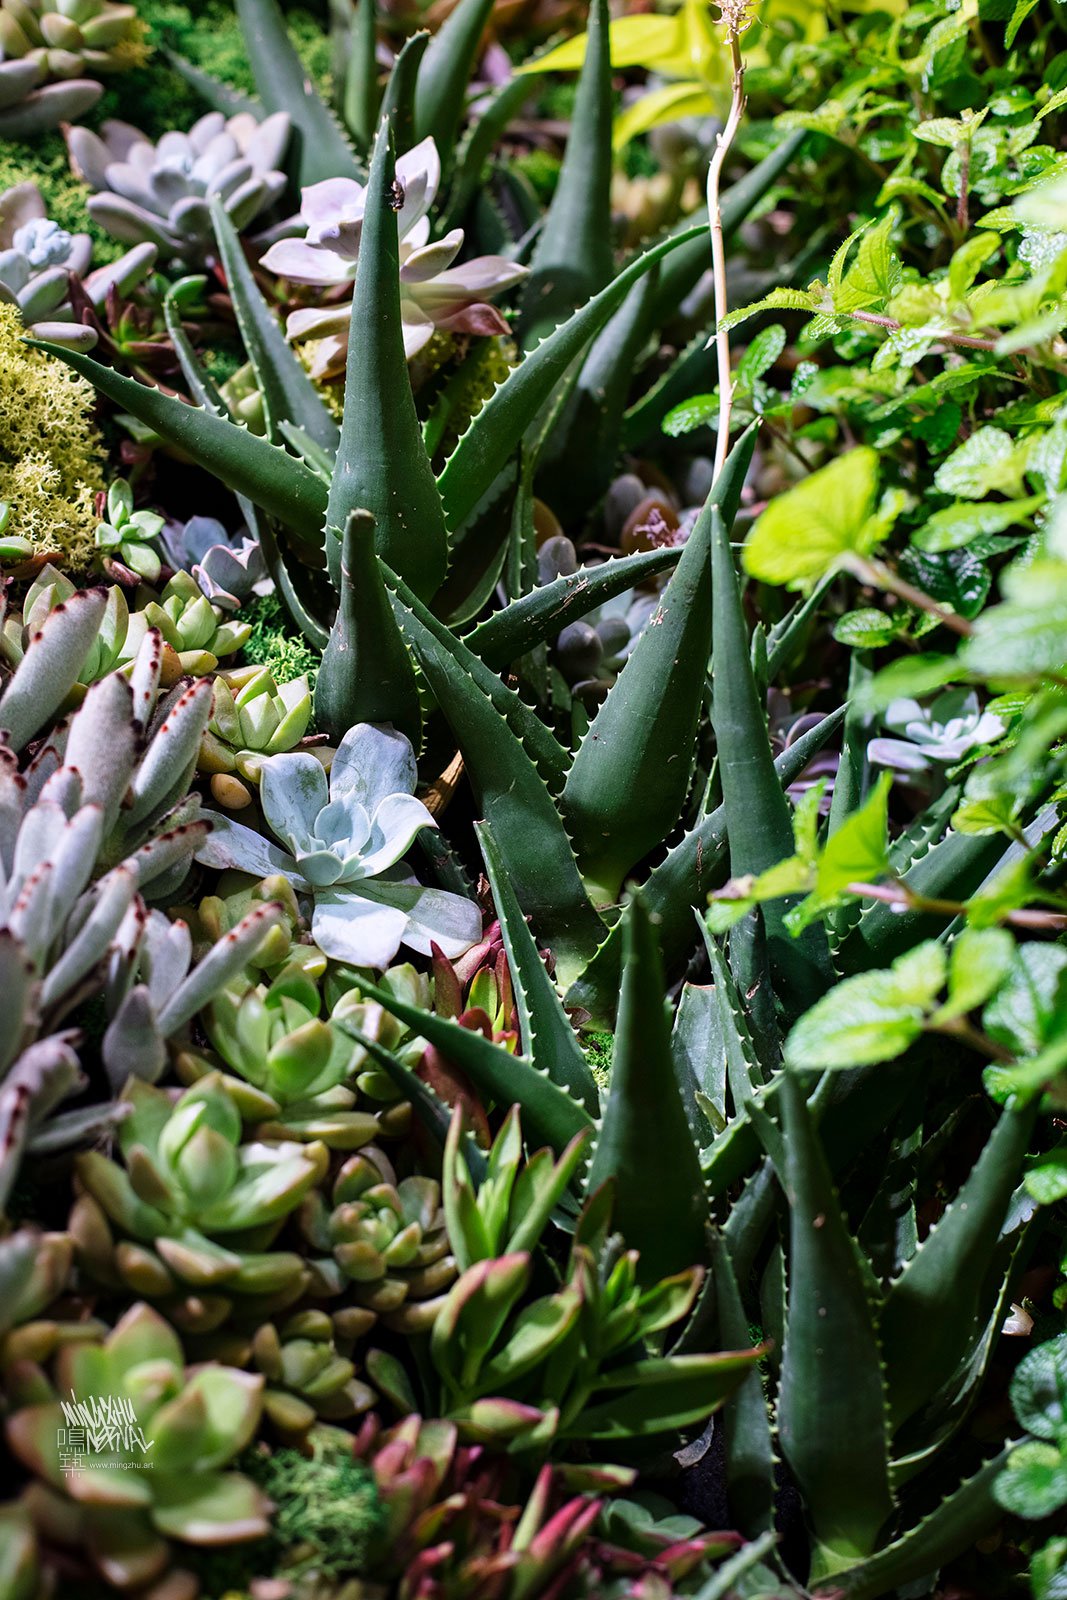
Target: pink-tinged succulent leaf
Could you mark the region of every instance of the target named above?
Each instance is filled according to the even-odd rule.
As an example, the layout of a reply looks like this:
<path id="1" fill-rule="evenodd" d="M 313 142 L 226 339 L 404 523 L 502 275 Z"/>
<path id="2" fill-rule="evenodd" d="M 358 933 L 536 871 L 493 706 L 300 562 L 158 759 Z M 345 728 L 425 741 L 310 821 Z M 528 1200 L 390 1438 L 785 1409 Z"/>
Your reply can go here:
<path id="1" fill-rule="evenodd" d="M 448 1386 L 460 1392 L 476 1381 L 482 1363 L 499 1336 L 511 1311 L 529 1283 L 532 1263 L 528 1254 L 518 1253 L 476 1263 L 460 1276 L 449 1292 L 435 1324 L 431 1341 L 431 1354 L 438 1371 Z"/>
<path id="2" fill-rule="evenodd" d="M 146 1362 L 165 1362 L 180 1370 L 184 1367 L 184 1355 L 181 1343 L 170 1324 L 150 1306 L 144 1303 L 138 1303 L 131 1307 L 122 1317 L 106 1340 L 106 1347 L 114 1369 L 120 1373 Z"/>
<path id="3" fill-rule="evenodd" d="M 168 1545 L 153 1528 L 148 1515 L 141 1510 L 113 1511 L 95 1508 L 85 1519 L 85 1539 L 90 1553 L 108 1583 L 125 1591 L 151 1582 L 164 1572 L 170 1553 Z M 130 1472 L 122 1476 L 137 1476 Z"/>
<path id="4" fill-rule="evenodd" d="M 710 1355 L 651 1358 L 620 1369 L 599 1381 L 599 1388 L 625 1388 L 626 1392 L 613 1394 L 609 1400 L 585 1408 L 563 1431 L 564 1436 L 616 1440 L 648 1436 L 704 1422 L 740 1384 L 751 1367 L 765 1352 L 766 1346 L 751 1350 Z"/>
<path id="5" fill-rule="evenodd" d="M 162 1476 L 157 1484 L 153 1518 L 160 1531 L 193 1544 L 212 1546 L 260 1538 L 269 1531 L 270 1502 L 250 1480 L 238 1473 L 213 1473 L 202 1476 L 171 1478 Z"/>

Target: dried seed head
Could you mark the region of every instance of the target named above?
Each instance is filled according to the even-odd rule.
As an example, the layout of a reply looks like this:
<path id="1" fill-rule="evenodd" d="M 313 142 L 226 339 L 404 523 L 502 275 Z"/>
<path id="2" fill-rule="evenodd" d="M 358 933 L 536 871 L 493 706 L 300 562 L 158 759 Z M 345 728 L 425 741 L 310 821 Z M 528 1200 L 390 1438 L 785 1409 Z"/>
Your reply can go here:
<path id="1" fill-rule="evenodd" d="M 755 14 L 758 0 L 715 0 L 719 14 L 718 21 L 726 30 L 730 37 L 740 37 L 752 24 L 756 19 Z"/>

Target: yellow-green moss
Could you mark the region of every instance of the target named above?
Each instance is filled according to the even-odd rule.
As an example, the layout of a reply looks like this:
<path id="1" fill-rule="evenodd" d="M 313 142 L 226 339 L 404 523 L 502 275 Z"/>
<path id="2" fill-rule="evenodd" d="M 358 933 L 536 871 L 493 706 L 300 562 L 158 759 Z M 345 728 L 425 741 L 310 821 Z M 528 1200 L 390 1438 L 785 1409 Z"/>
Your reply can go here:
<path id="1" fill-rule="evenodd" d="M 104 485 L 102 440 L 93 422 L 94 390 L 59 361 L 24 345 L 24 327 L 16 307 L 0 304 L 0 500 L 11 505 L 9 532 L 32 540 L 36 549 L 61 551 L 72 574 L 87 570 L 93 553 L 94 496 Z"/>

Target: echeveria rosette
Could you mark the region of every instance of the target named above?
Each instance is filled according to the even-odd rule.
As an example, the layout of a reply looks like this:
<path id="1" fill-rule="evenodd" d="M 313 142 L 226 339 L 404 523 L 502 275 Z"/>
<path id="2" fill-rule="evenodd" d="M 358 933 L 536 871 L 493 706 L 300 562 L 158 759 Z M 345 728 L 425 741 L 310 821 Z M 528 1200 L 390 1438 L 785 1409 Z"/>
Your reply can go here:
<path id="1" fill-rule="evenodd" d="M 86 1338 L 62 1347 L 55 1363 L 54 1385 L 39 1366 L 24 1370 L 24 1392 L 42 1398 L 13 1412 L 7 1423 L 8 1440 L 16 1457 L 48 1487 L 36 1487 L 38 1509 L 46 1502 L 51 1535 L 84 1551 L 107 1582 L 124 1590 L 153 1582 L 165 1572 L 173 1553 L 169 1540 L 208 1546 L 261 1537 L 269 1531 L 270 1502 L 248 1478 L 227 1468 L 254 1437 L 262 1409 L 264 1377 L 214 1363 L 187 1370 L 182 1345 L 172 1327 L 146 1304 L 133 1305 L 103 1341 Z M 106 1450 L 84 1452 L 79 1465 L 65 1464 L 61 1453 L 66 1421 L 59 1399 L 71 1397 L 89 1403 L 95 1399 L 129 1403 L 137 1431 L 110 1430 Z"/>
<path id="2" fill-rule="evenodd" d="M 386 727 L 362 723 L 346 732 L 334 756 L 329 777 L 315 755 L 297 752 L 269 757 L 260 766 L 260 796 L 264 817 L 284 848 L 228 817 L 213 815 L 213 830 L 196 859 L 219 870 L 235 869 L 262 878 L 278 872 L 313 901 L 310 934 L 328 957 L 359 967 L 385 968 L 402 944 L 428 955 L 435 942 L 448 957 L 468 950 L 481 934 L 481 915 L 475 903 L 446 891 L 422 887 L 406 872 L 401 860 L 421 828 L 436 826 L 427 808 L 414 795 L 417 768 L 408 738 Z"/>
<path id="3" fill-rule="evenodd" d="M 498 256 L 484 256 L 453 266 L 464 244 L 464 230 L 457 228 L 431 242 L 429 212 L 440 184 L 440 160 L 433 138 L 427 138 L 396 160 L 396 180 L 404 196 L 397 214 L 399 242 L 401 309 L 406 357 L 410 360 L 427 344 L 436 329 L 485 335 L 507 333 L 507 322 L 487 301 L 525 278 L 527 269 Z M 306 226 L 306 237 L 280 239 L 263 255 L 262 266 L 293 282 L 331 289 L 354 282 L 366 201 L 366 187 L 353 179 L 338 178 L 316 183 L 303 191 L 300 217 Z M 293 311 L 287 323 L 289 338 L 323 340 L 311 365 L 314 377 L 332 377 L 343 371 L 352 309 L 346 305 Z"/>
<path id="4" fill-rule="evenodd" d="M 976 693 L 958 687 L 944 692 L 926 709 L 912 698 L 901 698 L 891 703 L 884 716 L 884 723 L 896 737 L 879 737 L 868 742 L 868 759 L 873 763 L 903 774 L 924 772 L 936 766 L 950 766 L 962 760 L 969 751 L 998 739 L 1005 731 L 1003 722 L 994 713 L 982 711 Z"/>

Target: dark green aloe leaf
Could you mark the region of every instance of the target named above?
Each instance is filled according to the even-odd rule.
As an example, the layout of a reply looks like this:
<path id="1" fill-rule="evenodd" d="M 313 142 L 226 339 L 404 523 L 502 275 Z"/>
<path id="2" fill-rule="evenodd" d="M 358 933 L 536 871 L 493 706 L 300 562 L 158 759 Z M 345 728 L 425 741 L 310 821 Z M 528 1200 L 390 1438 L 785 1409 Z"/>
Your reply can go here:
<path id="1" fill-rule="evenodd" d="M 565 1089 L 594 1116 L 599 1112 L 599 1099 L 595 1080 L 523 915 L 489 824 L 483 821 L 475 826 L 502 931 L 520 1024 L 520 1039 L 524 1055 L 540 1070 Z"/>
<path id="2" fill-rule="evenodd" d="M 712 986 L 685 983 L 682 988 L 671 1036 L 675 1073 L 689 1124 L 701 1145 L 709 1144 L 724 1125 L 726 1117 L 726 1061 L 717 996 Z"/>
<path id="3" fill-rule="evenodd" d="M 533 91 L 534 85 L 529 77 L 516 74 L 495 93 L 488 105 L 469 129 L 459 148 L 456 159 L 456 168 L 447 204 L 441 219 L 441 226 L 445 231 L 460 223 L 481 189 L 486 169 L 504 132 Z"/>
<path id="4" fill-rule="evenodd" d="M 383 114 L 371 165 L 352 305 L 352 335 L 349 342 L 341 436 L 329 497 L 329 527 L 343 528 L 351 510 L 367 510 L 375 517 L 377 553 L 423 598 L 430 598 L 442 584 L 447 564 L 447 540 L 443 510 L 418 421 L 404 350 L 400 305 L 398 237 L 393 189 L 394 167 L 390 122 Z M 328 562 L 335 582 L 339 566 L 340 542 L 327 539 Z"/>
<path id="5" fill-rule="evenodd" d="M 531 711 L 424 609 L 410 592 L 396 586 L 395 607 L 400 626 L 457 741 L 482 812 L 491 825 L 521 908 L 531 917 L 535 932 L 554 949 L 562 981 L 570 981 L 589 959 L 603 935 L 603 926 L 584 890 L 567 836 L 552 796 L 538 772 L 538 757 L 552 736 Z M 534 723 L 541 729 L 537 744 L 531 742 Z M 387 585 L 393 589 L 393 576 L 385 573 Z"/>
<path id="6" fill-rule="evenodd" d="M 992 1493 L 995 1480 L 1003 1472 L 1009 1453 L 1020 1441 L 1014 1440 L 944 1499 L 939 1506 L 920 1521 L 913 1522 L 901 1536 L 868 1559 L 835 1571 L 831 1587 L 849 1600 L 877 1600 L 923 1580 L 969 1548 L 1004 1516 Z"/>
<path id="7" fill-rule="evenodd" d="M 667 239 L 632 262 L 604 289 L 551 334 L 515 368 L 476 415 L 444 467 L 438 483 L 451 528 L 459 529 L 468 519 L 511 458 L 530 425 L 561 384 L 572 362 L 610 317 L 632 286 L 660 260 L 686 243 L 692 235 L 684 233 Z"/>
<path id="8" fill-rule="evenodd" d="M 219 111 L 227 118 L 243 113 L 250 114 L 260 121 L 264 120 L 266 114 L 264 108 L 257 100 L 242 93 L 203 70 L 179 54 L 164 48 L 161 53 L 175 72 L 191 86 L 211 110 Z"/>
<path id="9" fill-rule="evenodd" d="M 812 1582 L 875 1550 L 880 1530 L 892 1513 L 885 1388 L 873 1308 L 860 1257 L 840 1210 L 825 1157 L 799 1077 L 790 1069 L 782 1072 L 779 1098 L 786 1154 L 785 1171 L 779 1173 L 790 1207 L 789 1293 L 778 1407 L 780 1446 L 805 1502 L 818 1546 Z"/>
<path id="10" fill-rule="evenodd" d="M 880 1335 L 886 1362 L 892 1423 L 896 1429 L 951 1379 L 974 1340 L 980 1337 L 992 1308 L 982 1302 L 990 1261 L 1006 1217 L 1012 1193 L 1020 1177 L 1036 1115 L 1036 1105 L 1022 1110 L 1005 1109 L 959 1195 L 888 1288 L 880 1324 Z"/>
<path id="11" fill-rule="evenodd" d="M 700 224 L 700 231 L 689 237 L 681 250 L 668 261 L 661 270 L 657 292 L 649 312 L 651 327 L 659 327 L 677 315 L 680 304 L 695 286 L 710 264 L 706 210 L 700 209 L 674 230 L 677 236 L 693 222 Z M 755 206 L 792 163 L 808 136 L 806 130 L 799 130 L 788 134 L 774 150 L 726 191 L 722 198 L 721 211 L 724 237 L 729 237 L 744 221 Z"/>
<path id="12" fill-rule="evenodd" d="M 610 281 L 613 273 L 611 194 L 613 105 L 608 0 L 590 0 L 587 45 L 576 94 L 565 151 L 557 185 L 542 226 L 532 258 L 530 274 L 523 287 L 519 331 L 520 344 L 528 351 Z"/>
<path id="13" fill-rule="evenodd" d="M 396 154 L 403 154 L 415 143 L 414 111 L 416 88 L 422 62 L 431 36 L 424 30 L 411 35 L 399 50 L 386 83 L 382 100 L 380 118 L 388 120 L 392 125 Z"/>
<path id="14" fill-rule="evenodd" d="M 195 407 L 122 375 L 77 352 L 40 341 L 36 346 L 66 363 L 122 409 L 148 425 L 167 442 L 183 450 L 236 494 L 245 496 L 273 516 L 304 541 L 321 546 L 328 491 L 321 478 L 283 449 L 202 407 Z"/>
<path id="15" fill-rule="evenodd" d="M 346 177 L 362 180 L 364 174 L 339 124 L 316 91 L 289 38 L 281 9 L 276 0 L 236 0 L 236 9 L 259 96 L 268 113 L 285 112 L 291 117 L 294 130 L 292 156 L 294 181 L 300 188 L 329 178 Z"/>
<path id="16" fill-rule="evenodd" d="M 759 874 L 794 853 L 792 816 L 785 791 L 776 774 L 767 731 L 766 708 L 758 690 L 751 662 L 749 634 L 743 611 L 738 577 L 724 519 L 716 514 L 712 531 L 713 692 L 711 718 L 715 737 L 733 878 Z M 834 979 L 822 925 L 811 924 L 797 940 L 790 937 L 783 920 L 793 901 L 787 896 L 763 906 L 767 956 L 775 991 L 792 1013 L 806 1009 Z M 742 967 L 734 973 L 745 992 L 760 980 L 759 970 Z"/>
<path id="17" fill-rule="evenodd" d="M 612 1221 L 631 1248 L 640 1252 L 639 1275 L 648 1284 L 706 1259 L 708 1206 L 697 1152 L 675 1076 L 661 960 L 652 920 L 640 895 L 635 893 L 624 915 L 624 963 L 609 1090 L 586 1182 L 587 1194 L 614 1179 L 615 1203 Z"/>
<path id="18" fill-rule="evenodd" d="M 576 573 L 560 577 L 510 602 L 467 634 L 464 641 L 489 667 L 499 671 L 604 602 L 676 566 L 683 547 L 677 546 L 613 558 L 597 566 L 580 568 Z"/>
<path id="19" fill-rule="evenodd" d="M 697 940 L 692 912 L 694 908 L 703 909 L 710 891 L 721 876 L 726 854 L 726 807 L 720 806 L 687 832 L 650 873 L 642 889 L 650 914 L 656 919 L 661 948 L 669 970 L 682 960 Z M 597 1020 L 608 1020 L 614 1013 L 618 992 L 622 944 L 621 929 L 616 925 L 565 997 L 569 1005 L 582 1006 Z M 774 771 L 783 790 L 793 783 L 839 729 L 844 717 L 843 707 L 829 715 L 774 759 Z"/>
<path id="20" fill-rule="evenodd" d="M 538 491 L 565 525 L 586 513 L 608 487 L 620 454 L 623 415 L 634 372 L 648 342 L 647 312 L 660 270 L 655 267 L 634 289 L 593 341 L 574 384 L 548 434 L 538 475 Z"/>
<path id="21" fill-rule="evenodd" d="M 717 943 L 701 919 L 701 927 L 712 973 L 726 1063 L 727 1080 L 735 1110 L 742 1111 L 768 1078 L 759 1062 L 745 1018 L 745 1009 L 730 970 Z"/>
<path id="22" fill-rule="evenodd" d="M 361 154 L 369 154 L 378 124 L 381 94 L 376 53 L 377 10 L 375 0 L 358 0 L 350 25 L 347 67 L 344 76 L 343 106 L 345 123 Z"/>
<path id="23" fill-rule="evenodd" d="M 614 902 L 625 872 L 664 839 L 679 819 L 690 785 L 696 757 L 696 731 L 704 696 L 711 641 L 711 612 L 709 551 L 713 520 L 721 509 L 728 515 L 736 504 L 752 455 L 756 433 L 750 429 L 735 447 L 701 513 L 655 611 L 585 735 L 563 787 L 562 806 L 580 866 L 596 899 Z M 772 769 L 772 781 L 780 798 L 785 801 Z"/>
<path id="24" fill-rule="evenodd" d="M 759 1373 L 754 1367 L 745 1377 L 724 1417 L 726 1484 L 730 1518 L 749 1538 L 772 1527 L 775 1485 L 775 1464 L 770 1419 Z M 712 1268 L 720 1341 L 726 1348 L 741 1348 L 750 1339 L 749 1326 L 727 1243 L 718 1230 L 712 1236 Z"/>
<path id="25" fill-rule="evenodd" d="M 432 136 L 442 159 L 442 173 L 446 177 L 458 139 L 473 69 L 484 32 L 493 10 L 493 0 L 459 0 L 432 39 L 421 67 L 415 99 L 415 135 L 417 140 Z"/>
<path id="26" fill-rule="evenodd" d="M 296 424 L 329 454 L 337 449 L 339 430 L 307 373 L 284 336 L 276 316 L 262 296 L 234 226 L 220 198 L 211 201 L 212 219 L 222 264 L 245 350 L 252 364 L 263 402 L 267 433 L 272 442 L 279 443 L 278 424 L 284 419 Z"/>
<path id="27" fill-rule="evenodd" d="M 523 1127 L 530 1139 L 549 1145 L 559 1155 L 575 1135 L 592 1126 L 592 1120 L 582 1107 L 565 1091 L 523 1057 L 513 1055 L 505 1048 L 492 1042 L 477 1030 L 463 1028 L 457 1022 L 408 1004 L 385 989 L 361 981 L 360 991 L 407 1025 L 468 1076 L 479 1092 L 492 1098 L 500 1107 L 520 1106 Z"/>
<path id="28" fill-rule="evenodd" d="M 555 793 L 562 785 L 570 757 L 546 725 L 515 691 L 506 685 L 466 648 L 465 644 L 429 611 L 403 582 L 385 568 L 386 585 L 393 589 L 400 623 L 419 659 L 438 656 L 452 664 L 490 701 L 496 715 L 512 732 L 550 790 Z"/>
<path id="29" fill-rule="evenodd" d="M 337 613 L 316 679 L 314 702 L 316 726 L 338 741 L 356 722 L 391 723 L 406 734 L 417 749 L 421 740 L 421 712 L 413 663 L 397 624 L 374 550 L 374 519 L 365 511 L 351 512 L 341 539 L 340 583 Z M 338 537 L 332 529 L 327 537 Z"/>
<path id="30" fill-rule="evenodd" d="M 572 1422 L 561 1429 L 561 1437 L 622 1441 L 670 1432 L 702 1422 L 734 1393 L 759 1357 L 760 1351 L 747 1348 L 713 1354 L 648 1359 L 612 1374 L 613 1383 L 624 1384 L 631 1375 L 635 1381 L 631 1389 L 583 1408 Z M 658 1360 L 657 1382 L 650 1382 L 651 1369 Z"/>

